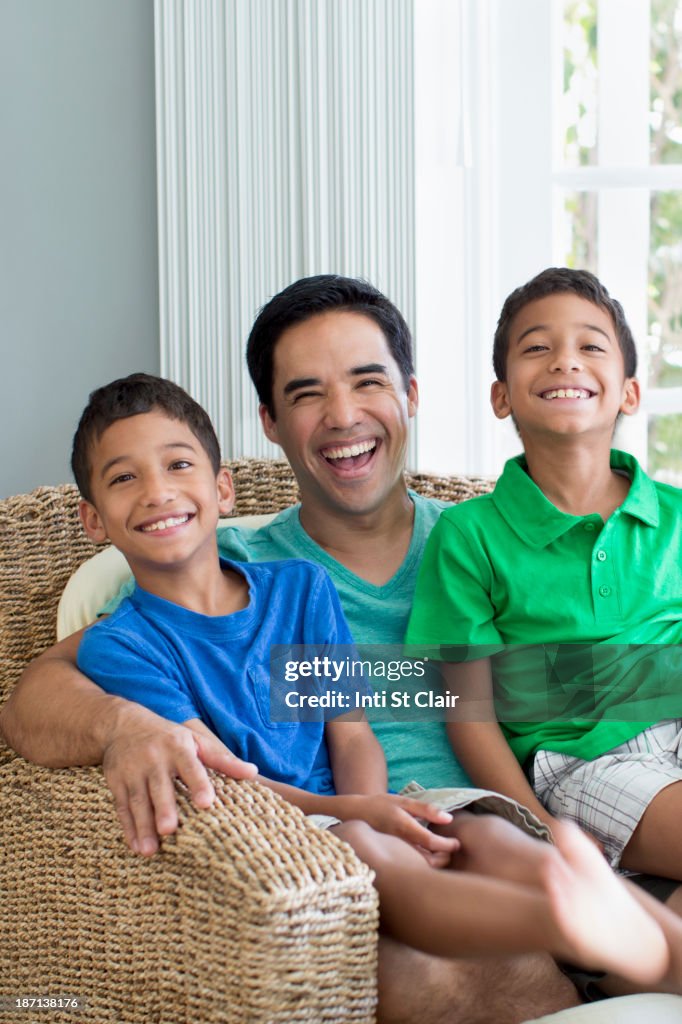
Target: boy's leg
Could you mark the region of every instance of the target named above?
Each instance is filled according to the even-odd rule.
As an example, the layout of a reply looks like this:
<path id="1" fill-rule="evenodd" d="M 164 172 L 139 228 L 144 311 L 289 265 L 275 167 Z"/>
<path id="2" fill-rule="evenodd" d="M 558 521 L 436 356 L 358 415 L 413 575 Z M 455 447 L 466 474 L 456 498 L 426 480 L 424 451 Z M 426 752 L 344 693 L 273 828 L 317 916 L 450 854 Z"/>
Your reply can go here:
<path id="1" fill-rule="evenodd" d="M 674 782 L 656 794 L 642 816 L 623 852 L 620 863 L 623 868 L 666 877 L 682 881 L 682 782 Z"/>
<path id="2" fill-rule="evenodd" d="M 679 813 L 682 803 L 682 721 L 670 721 L 651 726 L 625 743 L 589 762 L 546 750 L 538 751 L 533 766 L 533 781 L 536 795 L 553 815 L 574 821 L 599 841 L 610 864 L 654 875 L 662 875 L 682 881 L 682 827 Z"/>
<path id="3" fill-rule="evenodd" d="M 445 956 L 500 954 L 544 951 L 591 968 L 611 970 L 642 983 L 657 981 L 667 967 L 667 947 L 660 929 L 631 897 L 587 839 L 576 829 L 561 824 L 557 830 L 558 851 L 540 889 L 472 874 L 431 869 L 416 850 L 394 837 L 376 833 L 362 822 L 347 822 L 335 829 L 375 871 L 383 926 L 390 935 L 423 951 Z"/>
<path id="4" fill-rule="evenodd" d="M 669 950 L 669 965 L 662 979 L 653 986 L 641 986 L 618 977 L 607 976 L 599 981 L 599 986 L 607 995 L 621 995 L 645 991 L 664 992 L 682 994 L 682 915 L 682 886 L 675 891 L 667 902 L 663 904 L 633 883 L 626 880 L 626 884 L 634 897 L 647 912 L 657 921 L 665 936 Z"/>
<path id="5" fill-rule="evenodd" d="M 453 821 L 445 826 L 430 826 L 437 833 L 458 838 L 461 844 L 460 850 L 450 856 L 450 868 L 535 887 L 540 887 L 556 855 L 556 851 L 549 843 L 532 837 L 511 822 L 492 814 L 478 814 L 459 810 L 453 816 Z"/>

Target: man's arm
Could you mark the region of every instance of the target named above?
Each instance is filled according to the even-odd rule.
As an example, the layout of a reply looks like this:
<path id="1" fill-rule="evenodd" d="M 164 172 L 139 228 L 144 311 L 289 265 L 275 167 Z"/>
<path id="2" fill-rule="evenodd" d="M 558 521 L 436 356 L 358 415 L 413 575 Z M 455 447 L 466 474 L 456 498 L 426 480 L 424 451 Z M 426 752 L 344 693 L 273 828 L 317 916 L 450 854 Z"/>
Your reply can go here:
<path id="1" fill-rule="evenodd" d="M 201 808 L 210 806 L 216 794 L 205 767 L 212 768 L 234 778 L 255 778 L 256 768 L 238 759 L 212 734 L 205 736 L 186 726 L 167 721 L 142 706 L 105 693 L 75 667 L 81 632 L 55 645 L 28 666 L 0 715 L 0 729 L 8 744 L 28 760 L 51 767 L 102 764 L 106 780 L 111 790 L 127 843 L 136 852 L 151 855 L 158 849 L 158 836 L 172 833 L 178 826 L 174 781 L 178 777 L 187 785 L 193 803 Z"/>

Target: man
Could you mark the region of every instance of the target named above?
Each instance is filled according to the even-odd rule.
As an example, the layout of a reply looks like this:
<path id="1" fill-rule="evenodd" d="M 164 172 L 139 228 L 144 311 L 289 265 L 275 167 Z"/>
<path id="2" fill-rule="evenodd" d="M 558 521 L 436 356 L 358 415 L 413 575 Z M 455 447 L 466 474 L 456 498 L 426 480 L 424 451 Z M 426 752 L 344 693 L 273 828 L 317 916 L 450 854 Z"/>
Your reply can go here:
<path id="1" fill-rule="evenodd" d="M 409 330 L 398 310 L 378 291 L 365 283 L 327 274 L 297 282 L 273 298 L 258 315 L 249 340 L 247 358 L 261 403 L 261 417 L 266 435 L 282 447 L 297 478 L 302 502 L 259 532 L 241 536 L 233 527 L 221 541 L 221 549 L 245 558 L 304 557 L 320 561 L 331 574 L 357 641 L 401 642 L 405 629 L 421 554 L 440 507 L 408 494 L 403 477 L 409 423 L 418 405 Z M 102 763 L 128 843 L 137 853 L 154 854 L 159 836 L 172 833 L 177 825 L 173 779 L 183 778 L 197 807 L 209 806 L 214 796 L 205 766 L 231 775 L 240 772 L 240 765 L 220 742 L 158 718 L 147 710 L 105 694 L 74 669 L 79 634 L 51 648 L 28 668 L 3 712 L 0 725 L 8 741 L 23 756 L 49 766 Z M 380 940 L 380 1019 L 385 1022 L 518 1022 L 577 1003 L 575 992 L 547 957 L 461 962 L 431 958 L 384 939 Z M 441 785 L 462 781 L 441 726 L 421 722 L 421 729 L 432 729 L 405 755 L 406 729 L 381 736 L 393 781 L 405 773 L 431 786 L 439 780 L 424 777 L 426 769 L 440 772 Z"/>

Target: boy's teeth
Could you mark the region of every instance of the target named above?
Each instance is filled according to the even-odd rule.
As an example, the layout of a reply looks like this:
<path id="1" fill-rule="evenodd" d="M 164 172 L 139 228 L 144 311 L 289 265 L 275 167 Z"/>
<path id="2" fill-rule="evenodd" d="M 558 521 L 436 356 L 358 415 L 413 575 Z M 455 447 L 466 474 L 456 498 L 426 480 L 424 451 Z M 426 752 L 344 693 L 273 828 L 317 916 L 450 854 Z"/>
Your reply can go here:
<path id="1" fill-rule="evenodd" d="M 574 398 L 585 399 L 590 397 L 590 393 L 586 390 L 582 389 L 568 388 L 545 391 L 543 395 L 544 399 L 563 398 Z"/>
<path id="2" fill-rule="evenodd" d="M 182 524 L 188 521 L 190 515 L 186 514 L 182 516 L 173 517 L 155 522 L 146 526 L 142 526 L 141 528 L 143 532 L 151 532 L 159 530 L 166 529 Z"/>
<path id="3" fill-rule="evenodd" d="M 372 440 L 345 447 L 330 448 L 323 450 L 323 455 L 329 459 L 336 459 L 353 457 L 367 452 L 373 450 L 376 446 L 376 441 Z"/>

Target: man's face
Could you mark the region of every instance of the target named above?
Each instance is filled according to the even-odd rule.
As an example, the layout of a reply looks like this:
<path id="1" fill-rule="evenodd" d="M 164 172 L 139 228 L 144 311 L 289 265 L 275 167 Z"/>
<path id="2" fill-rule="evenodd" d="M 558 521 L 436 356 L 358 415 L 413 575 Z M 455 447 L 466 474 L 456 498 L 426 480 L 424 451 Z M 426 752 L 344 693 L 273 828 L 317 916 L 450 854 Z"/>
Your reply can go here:
<path id="1" fill-rule="evenodd" d="M 406 454 L 409 419 L 415 414 L 417 403 L 416 381 L 411 378 L 407 391 L 381 328 L 370 318 L 352 311 L 330 311 L 313 317 L 284 331 L 274 349 L 273 390 L 274 420 L 263 406 L 260 414 L 267 437 L 283 448 L 296 476 L 307 515 L 318 510 L 352 515 L 371 512 L 380 507 L 401 483 Z"/>
<path id="2" fill-rule="evenodd" d="M 589 301 L 571 293 L 559 293 L 536 300 L 523 307 L 511 323 L 506 380 L 493 383 L 491 396 L 494 412 L 500 419 L 512 414 L 524 443 L 542 435 L 567 436 L 598 434 L 610 439 L 619 413 L 629 414 L 637 410 L 640 389 L 635 378 L 625 378 L 623 357 L 612 320 L 608 312 Z"/>

